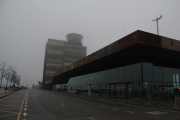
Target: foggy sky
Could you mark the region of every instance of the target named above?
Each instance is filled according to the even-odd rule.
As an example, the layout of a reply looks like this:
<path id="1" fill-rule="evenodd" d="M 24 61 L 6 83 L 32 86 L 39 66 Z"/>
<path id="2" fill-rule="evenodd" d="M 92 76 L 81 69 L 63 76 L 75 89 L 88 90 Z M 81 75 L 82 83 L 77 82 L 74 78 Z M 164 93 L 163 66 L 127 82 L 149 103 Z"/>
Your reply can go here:
<path id="1" fill-rule="evenodd" d="M 21 76 L 21 85 L 23 85 L 24 79 L 26 84 L 30 87 L 38 81 L 42 81 L 45 49 L 45 45 L 49 37 L 60 40 L 65 40 L 66 34 L 75 32 L 83 35 L 83 45 L 87 46 L 87 54 L 90 54 L 115 41 L 137 30 L 141 30 L 156 34 L 157 33 L 156 22 L 152 22 L 152 20 L 161 15 L 163 15 L 159 22 L 159 31 L 160 35 L 175 39 L 180 40 L 180 1 L 178 0 L 0 0 L 0 61 L 6 61 L 7 64 L 15 67 L 17 71 Z"/>

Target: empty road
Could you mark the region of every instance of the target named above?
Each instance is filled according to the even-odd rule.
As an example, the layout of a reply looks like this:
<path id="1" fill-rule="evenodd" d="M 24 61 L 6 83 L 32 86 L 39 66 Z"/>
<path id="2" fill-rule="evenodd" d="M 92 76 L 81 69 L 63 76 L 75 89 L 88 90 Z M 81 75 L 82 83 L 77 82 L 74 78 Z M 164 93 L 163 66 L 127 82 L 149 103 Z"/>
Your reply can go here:
<path id="1" fill-rule="evenodd" d="M 172 111 L 161 110 L 152 108 L 138 106 L 130 105 L 119 104 L 111 102 L 107 100 L 100 100 L 90 97 L 84 97 L 77 94 L 58 93 L 56 92 L 38 89 L 29 89 L 27 90 L 21 90 L 7 97 L 0 100 L 0 120 L 56 120 L 144 120 L 144 119 L 148 120 L 157 119 L 170 120 L 168 119 L 175 120 L 179 120 L 180 116 L 180 112 Z"/>

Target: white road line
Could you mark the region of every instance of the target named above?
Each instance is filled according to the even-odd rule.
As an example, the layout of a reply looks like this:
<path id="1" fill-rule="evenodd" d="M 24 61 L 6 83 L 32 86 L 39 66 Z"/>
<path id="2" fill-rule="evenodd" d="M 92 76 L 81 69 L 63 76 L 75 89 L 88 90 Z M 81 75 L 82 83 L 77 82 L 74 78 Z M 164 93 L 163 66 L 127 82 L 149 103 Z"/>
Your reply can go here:
<path id="1" fill-rule="evenodd" d="M 27 105 L 24 106 L 27 107 Z"/>
<path id="2" fill-rule="evenodd" d="M 89 119 L 94 120 L 96 120 L 94 118 L 87 116 Z"/>
<path id="3" fill-rule="evenodd" d="M 66 106 L 64 104 L 60 103 L 61 105 Z"/>
<path id="4" fill-rule="evenodd" d="M 23 113 L 23 116 L 27 116 L 27 113 Z"/>
<path id="5" fill-rule="evenodd" d="M 134 114 L 134 112 L 128 111 L 126 111 L 126 112 Z"/>
<path id="6" fill-rule="evenodd" d="M 102 105 L 101 105 L 101 107 L 107 107 Z"/>
<path id="7" fill-rule="evenodd" d="M 24 108 L 24 111 L 27 111 L 27 108 Z"/>
<path id="8" fill-rule="evenodd" d="M 116 108 L 111 108 L 111 109 L 115 110 L 119 110 Z"/>

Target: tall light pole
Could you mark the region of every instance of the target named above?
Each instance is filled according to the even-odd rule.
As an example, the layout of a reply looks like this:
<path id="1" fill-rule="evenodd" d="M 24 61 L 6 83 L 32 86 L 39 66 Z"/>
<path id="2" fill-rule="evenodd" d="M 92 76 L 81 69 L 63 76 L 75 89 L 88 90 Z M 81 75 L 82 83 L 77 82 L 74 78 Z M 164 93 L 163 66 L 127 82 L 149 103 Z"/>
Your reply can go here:
<path id="1" fill-rule="evenodd" d="M 152 20 L 152 21 L 156 21 L 157 25 L 157 33 L 159 36 L 159 32 L 158 23 L 158 19 L 159 21 L 162 17 L 162 15 L 159 16 L 161 17 L 154 19 L 156 20 Z"/>

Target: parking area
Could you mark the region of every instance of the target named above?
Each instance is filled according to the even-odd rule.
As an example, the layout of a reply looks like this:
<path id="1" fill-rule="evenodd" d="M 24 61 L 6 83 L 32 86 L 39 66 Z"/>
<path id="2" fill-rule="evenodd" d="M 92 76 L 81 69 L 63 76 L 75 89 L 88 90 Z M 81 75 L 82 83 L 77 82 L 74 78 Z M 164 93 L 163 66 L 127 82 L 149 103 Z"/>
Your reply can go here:
<path id="1" fill-rule="evenodd" d="M 17 120 L 15 119 L 19 120 L 19 119 L 21 112 L 22 108 L 25 98 L 27 91 L 28 90 L 22 90 L 19 92 L 17 92 L 5 97 L 0 99 L 0 120 Z"/>

